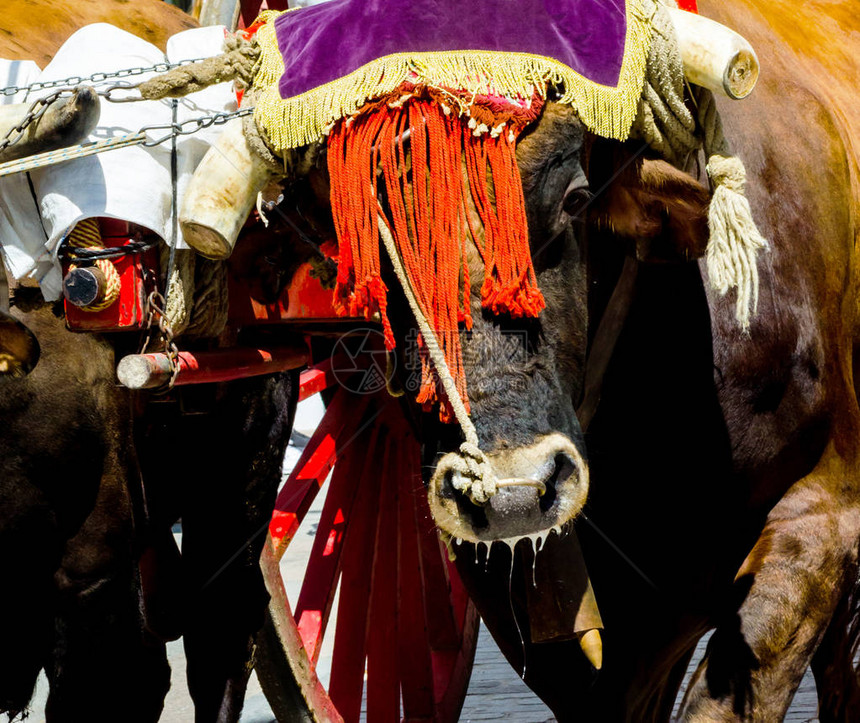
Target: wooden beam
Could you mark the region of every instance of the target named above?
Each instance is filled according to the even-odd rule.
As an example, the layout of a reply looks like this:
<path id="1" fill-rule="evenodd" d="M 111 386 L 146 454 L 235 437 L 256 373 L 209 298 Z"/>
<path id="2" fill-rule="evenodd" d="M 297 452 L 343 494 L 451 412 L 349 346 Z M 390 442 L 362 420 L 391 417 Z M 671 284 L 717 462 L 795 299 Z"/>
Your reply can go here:
<path id="1" fill-rule="evenodd" d="M 308 349 L 303 343 L 294 345 L 264 349 L 238 347 L 211 351 L 195 352 L 181 351 L 178 355 L 178 373 L 175 384 L 180 385 L 221 382 L 297 369 L 308 361 Z M 129 355 L 120 360 L 117 369 L 117 376 L 121 384 L 132 390 L 157 388 L 169 382 L 172 372 L 168 355 L 163 353 Z"/>

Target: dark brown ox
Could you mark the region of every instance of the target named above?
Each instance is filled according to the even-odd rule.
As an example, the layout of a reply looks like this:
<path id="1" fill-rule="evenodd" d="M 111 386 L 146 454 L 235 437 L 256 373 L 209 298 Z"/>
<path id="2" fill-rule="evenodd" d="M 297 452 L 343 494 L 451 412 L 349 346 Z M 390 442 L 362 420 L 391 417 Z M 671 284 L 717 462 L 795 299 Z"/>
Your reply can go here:
<path id="1" fill-rule="evenodd" d="M 720 298 L 709 287 L 703 265 L 688 263 L 640 265 L 632 306 L 602 386 L 600 405 L 586 437 L 592 482 L 585 516 L 576 524 L 604 622 L 604 667 L 596 676 L 575 642 L 533 643 L 526 602 L 531 595 L 531 552 L 520 552 L 510 581 L 510 556 L 493 553 L 487 564 L 468 551 L 458 557 L 484 618 L 509 660 L 562 720 L 667 721 L 696 642 L 709 628 L 715 630 L 680 708 L 684 721 L 781 720 L 808 665 L 815 674 L 822 720 L 858 720 L 860 693 L 854 663 L 857 646 L 856 588 L 860 511 L 858 404 L 854 379 L 858 323 L 858 176 L 860 19 L 852 2 L 765 0 L 701 1 L 700 12 L 742 32 L 758 51 L 764 72 L 750 100 L 720 104 L 728 136 L 747 167 L 752 211 L 772 249 L 760 257 L 761 299 L 748 336 L 737 328 L 732 297 Z M 565 334 L 563 375 L 580 371 L 587 328 L 591 334 L 617 278 L 627 243 L 641 249 L 675 248 L 695 256 L 706 242 L 702 192 L 657 160 L 637 161 L 613 181 L 613 173 L 639 149 L 596 143 L 590 151 L 567 148 L 585 168 L 593 191 L 612 181 L 592 206 L 580 258 L 561 282 L 566 294 L 578 295 L 579 314 L 550 324 L 551 315 L 540 320 L 545 339 Z M 471 389 L 491 388 L 496 380 L 473 368 L 469 381 Z M 515 407 L 531 415 L 537 404 L 518 394 Z M 516 373 L 537 380 L 538 360 Z M 530 159 L 521 158 L 527 187 Z M 557 292 L 544 276 L 544 292 Z M 588 281 L 588 322 L 583 314 Z M 575 394 L 582 381 L 566 382 Z"/>
<path id="2" fill-rule="evenodd" d="M 0 624 L 0 711 L 13 717 L 27 708 L 39 670 L 44 667 L 51 687 L 45 715 L 55 721 L 157 721 L 170 680 L 163 639 L 184 635 L 189 683 L 197 721 L 238 721 L 249 670 L 253 635 L 260 626 L 266 597 L 257 563 L 265 529 L 280 476 L 280 464 L 292 422 L 291 377 L 287 373 L 228 385 L 215 385 L 154 405 L 115 385 L 116 354 L 133 352 L 138 340 L 71 333 L 33 289 L 13 289 L 11 315 L 34 333 L 39 345 L 19 323 L 0 318 L 0 584 L 4 593 Z M 37 59 L 43 65 L 74 30 L 90 22 L 108 22 L 164 47 L 168 36 L 197 25 L 191 18 L 159 0 L 81 0 L 67 5 L 31 0 L 3 3 L 4 32 L 0 37 L 0 57 Z M 160 588 L 142 596 L 138 569 L 158 567 Z M 180 562 L 169 529 L 179 515 L 183 521 L 183 554 Z M 141 478 L 147 480 L 146 495 L 141 494 Z"/>

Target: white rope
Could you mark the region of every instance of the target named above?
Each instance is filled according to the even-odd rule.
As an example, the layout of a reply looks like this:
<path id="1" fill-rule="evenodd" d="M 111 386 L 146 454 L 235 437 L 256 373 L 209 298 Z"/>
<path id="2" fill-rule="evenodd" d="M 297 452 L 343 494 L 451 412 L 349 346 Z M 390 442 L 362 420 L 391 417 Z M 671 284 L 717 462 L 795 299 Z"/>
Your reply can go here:
<path id="1" fill-rule="evenodd" d="M 707 172 L 714 189 L 708 211 L 708 222 L 710 233 L 706 259 L 709 278 L 713 287 L 723 296 L 732 288 L 736 289 L 736 318 L 744 331 L 748 331 L 751 315 L 757 311 L 759 288 L 757 261 L 758 252 L 769 247 L 767 240 L 760 233 L 752 217 L 752 212 L 745 194 L 746 170 L 741 160 L 732 154 L 730 146 L 723 133 L 722 125 L 713 94 L 701 88 L 697 94 L 699 122 L 705 133 L 704 148 L 707 159 Z"/>
<path id="2" fill-rule="evenodd" d="M 707 170 L 713 189 L 708 215 L 710 236 L 706 254 L 708 274 L 712 287 L 722 295 L 736 288 L 736 319 L 743 330 L 748 331 L 751 316 L 757 309 L 759 281 L 756 254 L 769 246 L 756 227 L 744 190 L 746 172 L 742 161 L 733 154 L 723 131 L 713 94 L 707 89 L 694 86 L 690 88 L 695 111 L 687 107 L 683 69 L 674 28 L 665 8 L 660 2 L 653 1 L 649 10 L 653 31 L 646 78 L 636 120 L 630 134 L 643 140 L 666 160 L 685 172 L 698 150 L 703 148 L 707 162 Z"/>
<path id="3" fill-rule="evenodd" d="M 55 150 L 29 156 L 0 164 L 0 177 L 17 173 L 24 172 L 78 158 L 85 157 L 108 151 L 141 144 L 147 140 L 147 136 L 143 133 L 123 135 L 119 137 Z"/>
<path id="4" fill-rule="evenodd" d="M 452 460 L 451 468 L 455 473 L 453 483 L 455 487 L 468 496 L 477 504 L 484 504 L 497 492 L 498 483 L 487 456 L 480 448 L 476 430 L 458 390 L 434 331 L 420 307 L 400 257 L 392 234 L 383 215 L 378 213 L 380 236 L 419 328 L 431 359 L 456 418 L 466 439 L 459 448 L 460 455 L 457 460 Z"/>

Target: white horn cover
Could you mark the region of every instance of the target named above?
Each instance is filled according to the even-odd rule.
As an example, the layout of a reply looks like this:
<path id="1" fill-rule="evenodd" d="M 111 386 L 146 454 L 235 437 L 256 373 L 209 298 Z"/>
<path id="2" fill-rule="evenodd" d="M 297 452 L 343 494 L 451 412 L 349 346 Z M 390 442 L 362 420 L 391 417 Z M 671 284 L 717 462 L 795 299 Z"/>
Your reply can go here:
<path id="1" fill-rule="evenodd" d="M 755 52 L 749 42 L 736 32 L 714 21 L 697 14 L 673 8 L 667 9 L 675 30 L 686 77 L 692 83 L 722 94 L 733 99 L 743 99 L 751 93 L 757 81 L 759 73 L 759 63 Z"/>
<path id="2" fill-rule="evenodd" d="M 188 186 L 180 215 L 180 225 L 185 241 L 200 254 L 210 259 L 223 259 L 229 257 L 242 227 L 255 204 L 259 192 L 264 189 L 274 175 L 259 156 L 250 148 L 244 136 L 242 119 L 230 121 L 215 144 L 209 149 L 196 169 Z"/>

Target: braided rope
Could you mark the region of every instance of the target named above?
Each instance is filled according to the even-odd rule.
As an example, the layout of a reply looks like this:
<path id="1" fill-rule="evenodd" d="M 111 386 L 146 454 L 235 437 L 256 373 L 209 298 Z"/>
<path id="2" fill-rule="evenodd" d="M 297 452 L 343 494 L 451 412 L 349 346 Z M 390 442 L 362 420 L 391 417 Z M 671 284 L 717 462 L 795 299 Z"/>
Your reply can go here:
<path id="1" fill-rule="evenodd" d="M 168 290 L 164 305 L 164 314 L 176 336 L 215 338 L 223 331 L 227 321 L 229 303 L 227 289 L 227 279 L 226 262 L 206 260 L 191 249 L 176 249 L 169 279 L 165 281 Z M 169 267 L 170 246 L 161 243 L 161 266 L 164 270 Z"/>
<path id="2" fill-rule="evenodd" d="M 139 132 L 118 137 L 41 153 L 10 161 L 0 164 L 0 177 L 17 173 L 24 172 L 78 158 L 86 157 L 110 150 L 114 150 L 134 145 L 140 145 L 147 141 L 146 133 Z"/>
<path id="3" fill-rule="evenodd" d="M 242 89 L 246 88 L 253 78 L 253 72 L 260 55 L 260 49 L 256 42 L 235 35 L 228 37 L 225 41 L 222 54 L 178 67 L 141 83 L 138 88 L 142 99 L 153 100 L 182 97 L 216 84 L 234 79 Z"/>
<path id="4" fill-rule="evenodd" d="M 721 294 L 727 293 L 730 288 L 737 287 L 736 318 L 744 330 L 749 328 L 750 312 L 754 313 L 758 305 L 759 281 L 756 259 L 758 251 L 768 248 L 768 243 L 756 227 L 748 200 L 745 195 L 746 171 L 742 161 L 731 153 L 729 144 L 723 133 L 722 125 L 713 94 L 705 89 L 697 89 L 698 118 L 705 134 L 704 147 L 708 158 L 707 172 L 714 188 L 709 210 L 710 239 L 707 249 L 707 268 L 712 285 Z"/>
<path id="5" fill-rule="evenodd" d="M 703 149 L 707 160 L 707 171 L 713 190 L 708 216 L 710 235 L 706 256 L 708 275 L 712 286 L 723 296 L 733 287 L 736 291 L 735 317 L 744 331 L 748 331 L 751 315 L 757 309 L 759 282 L 756 254 L 769 246 L 756 227 L 748 201 L 744 194 L 746 172 L 742 161 L 733 154 L 725 136 L 713 94 L 705 88 L 691 86 L 690 91 L 695 110 L 688 108 L 683 67 L 672 22 L 664 5 L 655 0 L 649 0 L 647 10 L 652 26 L 652 41 L 643 91 L 631 136 L 643 140 L 666 160 L 687 172 L 699 149 Z"/>
<path id="6" fill-rule="evenodd" d="M 378 216 L 379 234 L 418 325 L 428 352 L 457 421 L 460 425 L 465 438 L 459 449 L 460 456 L 452 461 L 451 468 L 459 474 L 459 480 L 455 474 L 454 486 L 468 496 L 477 504 L 485 504 L 498 490 L 498 482 L 486 454 L 481 450 L 476 430 L 459 392 L 435 333 L 421 309 L 397 250 L 395 240 L 384 216 L 381 212 Z"/>
<path id="7" fill-rule="evenodd" d="M 293 176 L 302 175 L 297 166 L 297 160 L 300 155 L 297 151 L 284 151 L 279 155 L 273 154 L 260 128 L 254 120 L 254 116 L 249 114 L 242 118 L 244 136 L 251 152 L 261 159 L 272 172 L 280 176 L 286 175 Z M 251 108 L 255 106 L 258 94 L 254 89 L 250 88 L 243 95 L 242 108 Z"/>
<path id="8" fill-rule="evenodd" d="M 167 290 L 167 294 L 164 304 L 164 315 L 176 336 L 182 335 L 191 321 L 194 300 L 196 253 L 191 249 L 175 249 L 172 268 L 170 264 L 171 247 L 167 243 L 163 243 L 159 245 L 160 259 L 160 268 L 168 270 L 169 275 L 164 281 L 164 286 Z"/>
<path id="9" fill-rule="evenodd" d="M 185 331 L 185 335 L 201 338 L 213 338 L 219 336 L 227 325 L 229 307 L 227 263 L 221 260 L 211 260 L 197 256 L 193 278 L 193 301 L 190 321 Z"/>
<path id="10" fill-rule="evenodd" d="M 120 274 L 110 259 L 99 259 L 93 263 L 104 274 L 107 284 L 104 297 L 101 301 L 82 307 L 83 311 L 92 312 L 103 311 L 115 303 L 119 296 L 121 288 Z M 96 218 L 87 218 L 77 223 L 68 238 L 68 244 L 73 248 L 93 250 L 105 248 Z M 69 270 L 77 268 L 73 263 Z"/>

